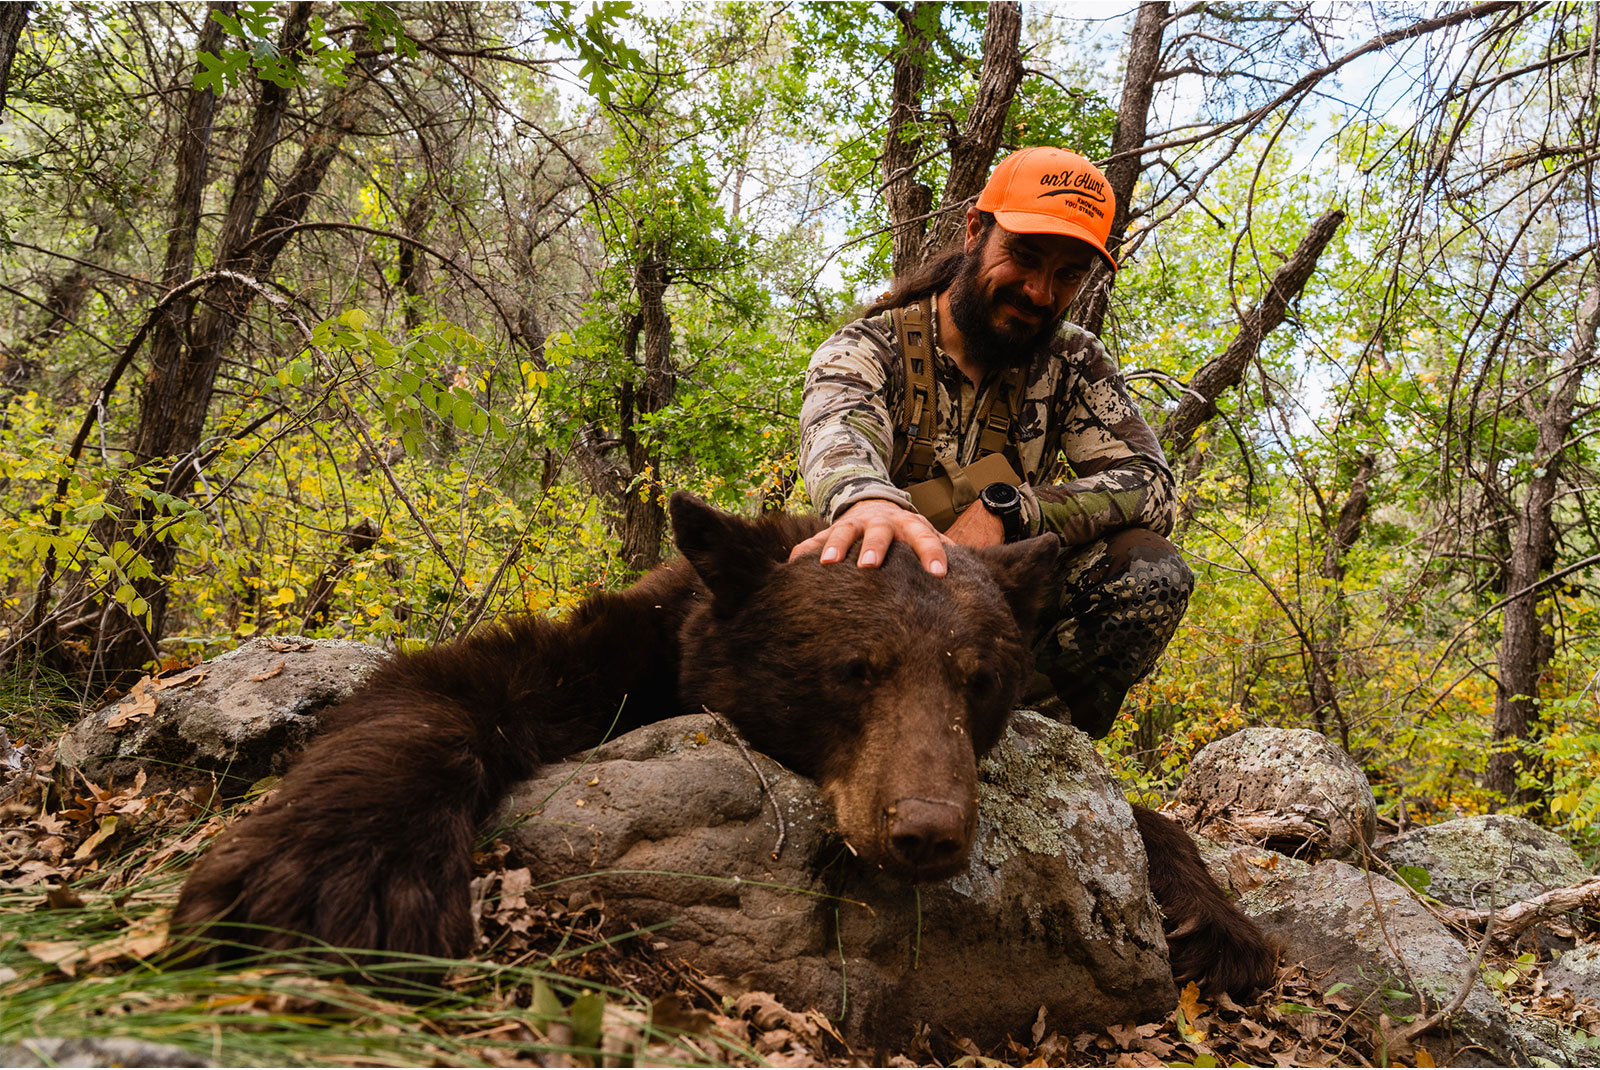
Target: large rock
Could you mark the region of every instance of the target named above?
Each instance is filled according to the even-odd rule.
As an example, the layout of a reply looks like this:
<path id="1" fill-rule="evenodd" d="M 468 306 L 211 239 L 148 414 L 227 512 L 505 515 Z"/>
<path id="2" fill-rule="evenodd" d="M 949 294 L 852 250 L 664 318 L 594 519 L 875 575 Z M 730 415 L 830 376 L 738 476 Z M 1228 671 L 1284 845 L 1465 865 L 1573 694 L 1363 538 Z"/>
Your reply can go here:
<path id="1" fill-rule="evenodd" d="M 980 824 L 970 867 L 953 880 L 915 888 L 863 869 L 828 831 L 828 811 L 814 784 L 755 754 L 785 820 L 786 838 L 777 860 L 774 808 L 745 756 L 712 717 L 687 716 L 646 727 L 598 748 L 586 761 L 553 766 L 515 791 L 500 820 L 518 824 L 508 835 L 553 893 L 602 898 L 608 913 L 636 925 L 664 925 L 649 937 L 708 973 L 773 991 L 790 1006 L 811 1006 L 842 1022 L 847 1035 L 865 1044 L 902 1036 L 923 1019 L 984 1044 L 1026 1034 L 1042 1003 L 1053 1029 L 1158 1018 L 1176 1002 L 1161 927 L 1147 887 L 1145 858 L 1130 810 L 1083 733 L 1022 710 L 994 755 L 981 764 Z"/>
<path id="2" fill-rule="evenodd" d="M 1496 907 L 1533 897 L 1552 889 L 1579 883 L 1591 875 L 1580 857 L 1565 840 L 1519 816 L 1492 814 L 1460 818 L 1410 830 L 1375 850 L 1393 866 L 1414 866 L 1426 870 L 1431 880 L 1426 890 L 1441 901 L 1456 906 L 1487 910 L 1492 888 Z"/>
<path id="3" fill-rule="evenodd" d="M 1352 988 L 1345 996 L 1375 1020 L 1381 1011 L 1398 1020 L 1403 1015 L 1431 1014 L 1451 999 L 1470 973 L 1471 954 L 1402 885 L 1337 861 L 1323 861 L 1305 871 L 1292 869 L 1241 897 L 1239 906 L 1285 946 L 1284 961 L 1302 963 L 1321 988 L 1340 982 Z M 1489 1065 L 1527 1064 L 1529 1054 L 1515 1034 L 1507 1012 L 1484 984 L 1475 984 L 1462 1008 L 1449 1020 L 1443 1040 L 1454 1050 L 1477 1044 L 1491 1054 Z M 1469 1061 L 1450 1065 L 1481 1065 L 1481 1054 L 1465 1053 Z M 1419 1006 L 1412 983 L 1426 996 L 1426 1007 Z"/>
<path id="4" fill-rule="evenodd" d="M 1327 852 L 1331 857 L 1359 859 L 1376 834 L 1376 804 L 1369 783 L 1357 763 L 1325 737 L 1314 731 L 1255 727 L 1242 730 L 1206 746 L 1194 756 L 1177 800 L 1209 817 L 1228 812 L 1260 811 L 1301 816 L 1327 831 Z"/>
<path id="5" fill-rule="evenodd" d="M 79 769 L 93 781 L 129 777 L 142 767 L 154 782 L 191 781 L 199 774 L 221 777 L 228 794 L 267 775 L 281 773 L 288 759 L 314 731 L 317 712 L 343 699 L 381 664 L 386 655 L 377 648 L 350 641 L 260 637 L 197 668 L 153 682 L 141 682 L 129 695 L 80 721 L 61 741 L 56 759 L 62 767 Z"/>
<path id="6" fill-rule="evenodd" d="M 1561 954 L 1555 961 L 1544 967 L 1543 976 L 1551 989 L 1560 992 L 1570 992 L 1575 1000 L 1587 1001 L 1600 1006 L 1600 944 L 1582 944 Z"/>
<path id="7" fill-rule="evenodd" d="M 0 1065 L 8 1067 L 57 1067 L 70 1066 L 103 1067 L 213 1067 L 219 1064 L 177 1046 L 127 1038 L 86 1036 L 65 1038 L 33 1038 L 21 1040 L 14 1044 L 0 1045 Z"/>

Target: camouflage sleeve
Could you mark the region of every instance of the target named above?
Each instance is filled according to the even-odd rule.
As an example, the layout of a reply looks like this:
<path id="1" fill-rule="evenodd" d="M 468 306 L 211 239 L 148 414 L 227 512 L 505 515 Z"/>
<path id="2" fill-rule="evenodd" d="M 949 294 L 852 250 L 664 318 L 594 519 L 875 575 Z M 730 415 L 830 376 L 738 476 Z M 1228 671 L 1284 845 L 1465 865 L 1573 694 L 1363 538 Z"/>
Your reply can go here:
<path id="1" fill-rule="evenodd" d="M 910 497 L 891 483 L 889 467 L 894 445 L 894 422 L 890 416 L 898 388 L 893 375 L 895 352 L 886 316 L 871 320 L 859 320 L 842 327 L 815 352 L 806 374 L 800 423 L 799 468 L 809 494 L 819 513 L 830 521 L 855 502 L 867 499 L 886 499 L 911 509 Z"/>
<path id="2" fill-rule="evenodd" d="M 1073 327 L 1065 343 L 1072 371 L 1057 414 L 1062 453 L 1077 478 L 1068 483 L 1030 488 L 1038 509 L 1031 518 L 1035 531 L 1057 531 L 1069 545 L 1082 545 L 1120 528 L 1143 527 L 1162 535 L 1170 534 L 1176 518 L 1176 484 L 1155 434 L 1140 414 L 1113 359 L 1093 335 Z"/>

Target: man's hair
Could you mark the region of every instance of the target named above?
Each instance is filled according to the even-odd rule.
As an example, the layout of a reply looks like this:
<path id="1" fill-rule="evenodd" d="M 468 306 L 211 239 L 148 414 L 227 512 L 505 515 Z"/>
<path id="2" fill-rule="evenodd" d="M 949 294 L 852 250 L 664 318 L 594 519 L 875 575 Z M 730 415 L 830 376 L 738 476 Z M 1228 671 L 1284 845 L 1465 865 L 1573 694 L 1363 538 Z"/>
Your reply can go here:
<path id="1" fill-rule="evenodd" d="M 966 259 L 964 234 L 906 276 L 893 281 L 889 290 L 861 313 L 861 318 L 868 318 L 892 309 L 906 306 L 925 296 L 942 292 L 954 281 Z M 980 212 L 981 236 L 985 243 L 997 217 L 988 212 Z"/>

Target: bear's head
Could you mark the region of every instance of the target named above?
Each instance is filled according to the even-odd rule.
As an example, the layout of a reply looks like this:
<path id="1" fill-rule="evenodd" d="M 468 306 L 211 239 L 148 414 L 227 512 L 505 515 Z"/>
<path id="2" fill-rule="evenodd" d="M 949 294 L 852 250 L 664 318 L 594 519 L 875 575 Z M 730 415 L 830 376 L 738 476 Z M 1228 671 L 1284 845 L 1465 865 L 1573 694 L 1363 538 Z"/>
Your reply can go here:
<path id="1" fill-rule="evenodd" d="M 1031 669 L 1032 631 L 1052 584 L 1058 542 L 1053 535 L 980 551 L 952 547 L 946 577 L 930 576 L 907 546 L 896 544 L 878 569 L 859 569 L 852 559 L 824 567 L 814 555 L 787 562 L 788 551 L 809 531 L 792 519 L 753 521 L 719 512 L 685 493 L 670 502 L 675 542 L 704 585 L 706 596 L 685 621 L 679 683 L 685 708 L 705 706 L 732 721 L 753 746 L 821 785 L 845 841 L 861 858 L 907 880 L 950 877 L 965 866 L 977 824 L 977 758 L 997 743 Z"/>

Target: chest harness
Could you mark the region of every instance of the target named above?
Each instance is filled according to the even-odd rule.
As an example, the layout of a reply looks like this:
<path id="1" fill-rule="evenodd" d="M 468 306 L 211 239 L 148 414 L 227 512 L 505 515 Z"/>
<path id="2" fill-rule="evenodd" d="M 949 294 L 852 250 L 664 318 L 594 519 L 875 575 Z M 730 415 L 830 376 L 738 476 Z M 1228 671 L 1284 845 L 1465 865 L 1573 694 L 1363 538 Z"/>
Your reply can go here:
<path id="1" fill-rule="evenodd" d="M 907 449 L 894 474 L 895 483 L 905 485 L 917 509 L 941 530 L 947 529 L 957 516 L 976 500 L 980 490 L 993 481 L 1019 485 L 1024 481 L 1013 466 L 1022 467 L 1011 436 L 1013 414 L 1021 410 L 1024 385 L 1023 368 L 1009 367 L 1002 381 L 991 389 L 974 417 L 981 425 L 977 459 L 967 466 L 957 465 L 953 456 L 940 457 L 936 448 L 939 409 L 933 371 L 932 323 L 934 313 L 930 296 L 915 304 L 892 310 L 892 319 L 905 364 L 906 386 L 897 428 L 907 436 Z"/>

